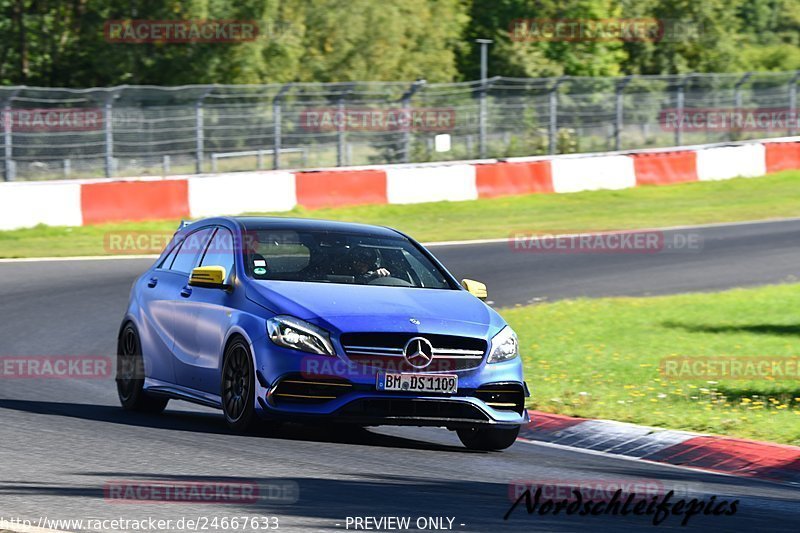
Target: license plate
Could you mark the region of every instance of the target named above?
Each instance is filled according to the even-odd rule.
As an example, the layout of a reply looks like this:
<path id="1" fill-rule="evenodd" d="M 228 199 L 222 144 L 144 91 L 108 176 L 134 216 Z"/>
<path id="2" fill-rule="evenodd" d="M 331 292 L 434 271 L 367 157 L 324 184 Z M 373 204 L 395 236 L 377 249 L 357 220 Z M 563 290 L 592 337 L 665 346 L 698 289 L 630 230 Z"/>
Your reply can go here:
<path id="1" fill-rule="evenodd" d="M 454 375 L 439 374 L 433 375 L 411 374 L 395 374 L 387 373 L 378 376 L 377 385 L 378 390 L 391 391 L 418 392 L 451 394 L 457 392 L 458 376 Z"/>

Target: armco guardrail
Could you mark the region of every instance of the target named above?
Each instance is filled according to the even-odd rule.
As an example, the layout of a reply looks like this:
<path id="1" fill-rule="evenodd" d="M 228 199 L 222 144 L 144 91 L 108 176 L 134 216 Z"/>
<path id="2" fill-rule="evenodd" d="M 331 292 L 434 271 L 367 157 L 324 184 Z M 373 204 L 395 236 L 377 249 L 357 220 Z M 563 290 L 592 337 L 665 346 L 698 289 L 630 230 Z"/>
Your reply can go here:
<path id="1" fill-rule="evenodd" d="M 3 120 L 0 171 L 6 180 L 112 177 L 208 173 L 214 153 L 256 152 L 221 162 L 219 171 L 257 169 L 259 151 L 270 154 L 259 162 L 275 169 L 404 163 L 637 149 L 795 135 L 798 130 L 797 91 L 800 75 L 795 72 L 762 72 L 756 73 L 612 77 L 571 77 L 524 79 L 500 77 L 459 83 L 391 82 L 299 83 L 264 85 L 222 85 L 170 87 L 135 86 L 83 89 L 0 87 L 0 112 Z M 449 149 L 442 151 L 447 142 L 436 144 L 436 135 L 449 135 Z"/>
<path id="2" fill-rule="evenodd" d="M 67 180 L 43 182 L 0 183 L 0 229 L 10 229 L 41 224 L 67 226 L 122 221 L 192 218 L 216 215 L 288 211 L 298 205 L 313 208 L 366 204 L 404 204 L 446 200 L 453 201 L 521 194 L 560 193 L 601 189 L 620 189 L 642 185 L 657 185 L 691 181 L 721 180 L 739 176 L 754 177 L 785 169 L 800 169 L 800 137 L 719 145 L 702 145 L 684 148 L 572 155 L 484 160 L 450 163 L 356 167 L 295 172 L 281 171 L 246 172 L 166 178 L 134 178 L 122 180 Z"/>

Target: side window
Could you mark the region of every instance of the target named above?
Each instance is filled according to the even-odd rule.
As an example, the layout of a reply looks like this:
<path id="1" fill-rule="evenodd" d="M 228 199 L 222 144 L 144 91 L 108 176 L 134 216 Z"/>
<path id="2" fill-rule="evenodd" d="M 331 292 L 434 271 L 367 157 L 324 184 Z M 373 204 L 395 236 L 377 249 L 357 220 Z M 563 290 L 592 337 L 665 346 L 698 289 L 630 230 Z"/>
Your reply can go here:
<path id="1" fill-rule="evenodd" d="M 171 266 L 171 270 L 188 274 L 197 265 L 204 250 L 214 230 L 213 226 L 199 230 L 192 233 L 185 238 L 183 243 L 178 251 L 174 261 Z"/>
<path id="2" fill-rule="evenodd" d="M 227 278 L 226 283 L 229 279 L 234 268 L 234 244 L 233 235 L 227 228 L 219 228 L 210 243 L 204 257 L 201 262 L 201 266 L 221 266 L 225 268 Z"/>
<path id="3" fill-rule="evenodd" d="M 176 256 L 178 251 L 182 244 L 179 240 L 172 249 L 164 259 L 158 266 L 159 269 L 164 269 L 169 270 Z"/>

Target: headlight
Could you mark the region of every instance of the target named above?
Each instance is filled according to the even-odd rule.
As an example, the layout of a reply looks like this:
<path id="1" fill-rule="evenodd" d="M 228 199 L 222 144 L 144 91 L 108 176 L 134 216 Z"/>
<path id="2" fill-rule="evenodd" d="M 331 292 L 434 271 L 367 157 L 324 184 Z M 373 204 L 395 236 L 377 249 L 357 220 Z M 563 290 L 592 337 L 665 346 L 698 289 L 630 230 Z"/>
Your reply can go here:
<path id="1" fill-rule="evenodd" d="M 276 345 L 309 353 L 334 356 L 335 354 L 328 332 L 308 322 L 287 315 L 278 315 L 267 320 L 267 331 L 269 339 Z"/>
<path id="2" fill-rule="evenodd" d="M 519 345 L 517 336 L 513 330 L 508 325 L 494 336 L 491 342 L 491 350 L 488 358 L 487 363 L 494 363 L 506 361 L 514 358 L 519 355 Z"/>

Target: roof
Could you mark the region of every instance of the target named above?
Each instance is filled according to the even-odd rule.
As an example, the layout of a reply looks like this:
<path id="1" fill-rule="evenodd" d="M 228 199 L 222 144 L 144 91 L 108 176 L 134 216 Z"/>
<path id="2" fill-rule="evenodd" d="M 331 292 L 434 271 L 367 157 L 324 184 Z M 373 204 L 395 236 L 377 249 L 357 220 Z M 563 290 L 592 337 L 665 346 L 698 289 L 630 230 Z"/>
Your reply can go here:
<path id="1" fill-rule="evenodd" d="M 356 223 L 316 219 L 281 217 L 243 216 L 229 217 L 243 226 L 245 230 L 251 230 L 268 229 L 277 230 L 320 231 L 337 232 L 366 235 L 378 237 L 391 237 L 396 238 L 402 236 L 399 232 L 387 227 Z"/>

